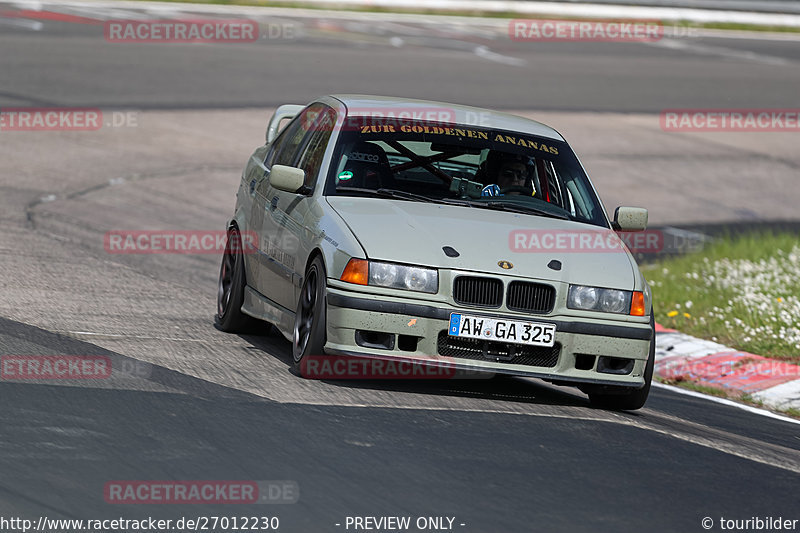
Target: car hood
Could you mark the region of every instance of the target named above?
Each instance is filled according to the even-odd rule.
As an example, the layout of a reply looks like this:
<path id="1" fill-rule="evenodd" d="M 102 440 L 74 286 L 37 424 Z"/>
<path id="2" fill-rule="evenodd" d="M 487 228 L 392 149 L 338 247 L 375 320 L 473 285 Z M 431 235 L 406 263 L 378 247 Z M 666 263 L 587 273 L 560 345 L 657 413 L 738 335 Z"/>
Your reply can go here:
<path id="1" fill-rule="evenodd" d="M 365 250 L 368 258 L 449 269 L 459 269 L 630 290 L 634 288 L 634 274 L 635 262 L 623 246 L 614 247 L 613 241 L 621 242 L 611 230 L 566 220 L 485 209 L 389 199 L 350 197 L 327 197 L 327 201 L 343 219 Z M 443 250 L 448 245 L 459 253 L 459 257 L 448 257 Z M 592 238 L 591 242 L 584 240 L 584 246 L 569 244 L 578 242 L 582 235 Z M 561 270 L 555 270 L 548 265 L 555 260 L 561 263 Z M 514 266 L 510 269 L 502 269 L 498 263 L 505 261 Z M 602 237 L 604 244 L 598 247 L 597 235 Z"/>

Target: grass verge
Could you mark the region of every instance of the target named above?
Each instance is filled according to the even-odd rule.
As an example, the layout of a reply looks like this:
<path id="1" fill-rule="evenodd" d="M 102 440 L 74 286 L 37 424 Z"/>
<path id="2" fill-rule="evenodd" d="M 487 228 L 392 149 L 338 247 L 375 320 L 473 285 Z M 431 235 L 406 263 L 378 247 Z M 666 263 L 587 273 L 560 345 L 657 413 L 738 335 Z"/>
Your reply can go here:
<path id="1" fill-rule="evenodd" d="M 702 252 L 665 260 L 643 267 L 644 274 L 652 286 L 657 321 L 666 327 L 677 329 L 685 333 L 717 342 L 762 356 L 800 363 L 800 236 L 788 233 L 758 233 L 730 238 L 719 238 Z"/>

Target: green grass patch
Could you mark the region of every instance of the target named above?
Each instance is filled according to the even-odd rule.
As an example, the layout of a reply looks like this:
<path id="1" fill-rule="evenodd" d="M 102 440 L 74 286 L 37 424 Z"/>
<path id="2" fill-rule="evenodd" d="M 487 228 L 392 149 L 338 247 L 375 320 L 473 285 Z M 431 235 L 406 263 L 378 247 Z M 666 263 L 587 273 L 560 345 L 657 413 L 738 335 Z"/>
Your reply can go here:
<path id="1" fill-rule="evenodd" d="M 796 418 L 800 418 L 800 409 L 794 408 L 790 408 L 782 412 L 790 416 Z"/>
<path id="2" fill-rule="evenodd" d="M 788 233 L 759 233 L 730 238 L 718 238 L 702 252 L 678 257 L 643 266 L 643 273 L 651 284 L 657 321 L 664 326 L 759 355 L 800 363 L 800 236 Z"/>
<path id="3" fill-rule="evenodd" d="M 730 395 L 724 390 L 720 388 L 703 385 L 693 381 L 687 380 L 681 380 L 669 379 L 671 380 L 660 379 L 661 382 L 669 385 L 681 387 L 690 390 L 712 396 L 723 398 L 730 398 Z"/>

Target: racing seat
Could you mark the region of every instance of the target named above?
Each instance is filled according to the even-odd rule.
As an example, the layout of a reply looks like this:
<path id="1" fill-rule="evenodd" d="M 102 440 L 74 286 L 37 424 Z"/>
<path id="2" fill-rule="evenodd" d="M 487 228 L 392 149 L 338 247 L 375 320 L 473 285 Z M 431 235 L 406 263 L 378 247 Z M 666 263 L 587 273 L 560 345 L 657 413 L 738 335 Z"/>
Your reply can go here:
<path id="1" fill-rule="evenodd" d="M 480 163 L 473 178 L 472 179 L 480 183 L 485 186 L 490 184 L 489 177 L 486 168 L 486 161 Z"/>
<path id="2" fill-rule="evenodd" d="M 374 189 L 393 186 L 394 180 L 386 152 L 378 145 L 368 142 L 359 142 L 349 151 L 343 172 L 348 171 L 354 175 L 346 181 L 339 180 L 338 185 L 345 186 Z"/>

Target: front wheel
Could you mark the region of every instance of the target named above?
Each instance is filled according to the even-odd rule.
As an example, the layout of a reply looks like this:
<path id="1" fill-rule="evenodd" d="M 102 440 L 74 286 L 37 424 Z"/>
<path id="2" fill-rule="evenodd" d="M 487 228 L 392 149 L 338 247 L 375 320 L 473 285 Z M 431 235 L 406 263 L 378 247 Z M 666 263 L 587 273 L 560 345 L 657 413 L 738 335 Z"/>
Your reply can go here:
<path id="1" fill-rule="evenodd" d="M 654 321 L 651 317 L 651 323 L 653 327 L 653 335 L 651 341 L 649 354 L 645 369 L 644 378 L 645 383 L 643 387 L 639 389 L 629 390 L 619 393 L 589 392 L 589 398 L 592 405 L 601 408 L 615 410 L 637 410 L 644 406 L 649 395 L 654 370 L 655 348 L 655 334 Z"/>
<path id="2" fill-rule="evenodd" d="M 217 298 L 217 307 L 216 322 L 221 329 L 226 332 L 240 332 L 252 328 L 256 323 L 255 319 L 241 312 L 244 296 L 246 281 L 241 233 L 235 227 L 228 231 L 228 238 L 222 260 L 219 276 Z"/>
<path id="3" fill-rule="evenodd" d="M 293 368 L 301 376 L 308 377 L 307 373 L 304 368 L 310 356 L 322 355 L 324 346 L 326 342 L 326 278 L 325 269 L 321 259 L 317 256 L 308 268 L 302 287 L 298 304 L 293 332 Z"/>

